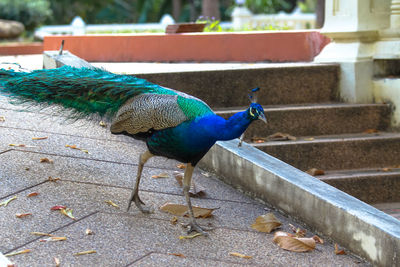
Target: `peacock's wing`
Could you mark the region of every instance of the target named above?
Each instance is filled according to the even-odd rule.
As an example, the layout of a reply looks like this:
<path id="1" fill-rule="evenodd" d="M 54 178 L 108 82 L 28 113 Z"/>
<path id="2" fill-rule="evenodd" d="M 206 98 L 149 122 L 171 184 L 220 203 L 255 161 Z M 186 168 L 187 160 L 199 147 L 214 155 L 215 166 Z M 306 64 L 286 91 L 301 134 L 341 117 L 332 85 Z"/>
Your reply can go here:
<path id="1" fill-rule="evenodd" d="M 209 114 L 215 114 L 208 105 L 199 99 L 189 95 L 171 89 L 163 88 L 161 93 L 147 93 L 141 94 L 130 99 L 120 108 L 112 123 L 111 128 L 111 133 L 121 133 L 126 132 L 129 134 L 145 133 L 154 130 L 159 130 L 176 126 L 185 121 L 191 120 Z"/>

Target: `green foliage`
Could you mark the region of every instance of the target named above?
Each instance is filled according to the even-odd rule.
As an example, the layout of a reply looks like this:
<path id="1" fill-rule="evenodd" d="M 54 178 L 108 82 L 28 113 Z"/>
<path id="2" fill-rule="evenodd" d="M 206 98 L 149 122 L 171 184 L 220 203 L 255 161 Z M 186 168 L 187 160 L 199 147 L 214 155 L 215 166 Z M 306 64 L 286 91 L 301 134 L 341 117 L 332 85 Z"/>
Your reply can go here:
<path id="1" fill-rule="evenodd" d="M 44 22 L 48 18 L 52 15 L 49 2 L 48 0 L 0 0 L 0 18 L 5 19 L 18 21 L 24 24 L 27 30 L 33 30 L 37 26 Z"/>
<path id="2" fill-rule="evenodd" d="M 204 32 L 222 32 L 222 29 L 220 25 L 220 21 L 219 20 L 211 19 L 207 19 L 203 17 L 201 17 L 195 22 L 198 23 L 206 23 L 206 27 L 204 28 Z"/>
<path id="3" fill-rule="evenodd" d="M 293 1 L 281 0 L 246 0 L 245 4 L 253 13 L 258 14 L 262 13 L 266 14 L 270 14 L 277 13 L 280 11 L 290 12 L 294 7 Z"/>
<path id="4" fill-rule="evenodd" d="M 304 2 L 298 2 L 298 5 L 300 9 L 303 13 L 314 13 L 316 9 L 317 1 L 318 0 L 304 0 Z"/>

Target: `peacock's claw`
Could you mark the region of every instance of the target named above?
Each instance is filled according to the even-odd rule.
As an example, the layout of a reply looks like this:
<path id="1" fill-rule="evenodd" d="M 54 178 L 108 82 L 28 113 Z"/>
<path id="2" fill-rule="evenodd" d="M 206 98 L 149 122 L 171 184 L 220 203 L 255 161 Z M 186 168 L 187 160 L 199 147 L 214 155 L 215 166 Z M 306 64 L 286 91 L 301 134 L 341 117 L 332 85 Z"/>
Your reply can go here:
<path id="1" fill-rule="evenodd" d="M 141 205 L 145 205 L 145 204 L 139 197 L 138 192 L 135 192 L 133 191 L 130 198 L 128 205 L 127 211 L 129 211 L 130 207 L 132 202 L 134 202 L 138 209 L 143 213 L 147 214 L 152 213 L 152 210 L 149 208 L 145 208 Z"/>
<path id="2" fill-rule="evenodd" d="M 194 231 L 201 234 L 205 236 L 207 236 L 209 235 L 207 231 L 213 230 L 213 228 L 203 228 L 200 226 L 194 221 L 195 222 L 190 222 L 190 223 L 186 225 L 187 229 L 187 233 L 189 234 Z"/>

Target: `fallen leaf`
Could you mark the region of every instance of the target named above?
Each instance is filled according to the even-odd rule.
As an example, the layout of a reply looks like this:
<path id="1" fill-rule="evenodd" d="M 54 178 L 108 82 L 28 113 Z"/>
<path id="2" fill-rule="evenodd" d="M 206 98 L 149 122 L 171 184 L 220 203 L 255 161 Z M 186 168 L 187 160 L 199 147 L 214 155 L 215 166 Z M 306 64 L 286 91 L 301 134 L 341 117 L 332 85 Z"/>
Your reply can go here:
<path id="1" fill-rule="evenodd" d="M 2 202 L 0 202 L 0 206 L 6 206 L 12 201 L 18 198 L 15 196 Z"/>
<path id="2" fill-rule="evenodd" d="M 111 200 L 107 200 L 104 202 L 114 207 L 119 208 L 119 206 L 112 201 Z"/>
<path id="3" fill-rule="evenodd" d="M 78 252 L 74 254 L 72 254 L 76 256 L 83 255 L 96 253 L 96 251 L 94 250 L 90 250 L 86 251 Z"/>
<path id="4" fill-rule="evenodd" d="M 267 213 L 267 214 L 257 217 L 255 221 L 251 226 L 254 229 L 258 231 L 263 232 L 269 233 L 273 230 L 281 226 L 281 222 L 277 220 L 273 213 Z"/>
<path id="5" fill-rule="evenodd" d="M 76 219 L 72 214 L 73 210 L 69 208 L 65 208 L 67 209 L 61 209 L 59 210 L 61 214 L 62 214 L 74 220 L 76 220 Z"/>
<path id="6" fill-rule="evenodd" d="M 191 185 L 189 189 L 189 195 L 192 197 L 200 197 L 205 195 L 205 189 L 201 186 L 195 184 L 193 180 L 191 181 Z M 181 187 L 183 186 L 183 182 L 184 174 L 181 172 L 174 171 L 174 176 L 176 180 Z"/>
<path id="7" fill-rule="evenodd" d="M 31 192 L 33 193 L 29 193 L 27 196 L 27 197 L 31 197 L 39 195 L 39 193 L 37 192 Z"/>
<path id="8" fill-rule="evenodd" d="M 186 167 L 186 165 L 182 163 L 178 164 L 175 166 L 180 169 L 185 169 Z"/>
<path id="9" fill-rule="evenodd" d="M 376 129 L 367 129 L 362 133 L 370 134 L 374 133 L 378 133 L 379 131 Z"/>
<path id="10" fill-rule="evenodd" d="M 75 145 L 65 145 L 65 147 L 68 147 L 72 149 L 77 149 L 77 146 Z"/>
<path id="11" fill-rule="evenodd" d="M 278 132 L 276 133 L 271 135 L 266 138 L 266 140 L 271 141 L 281 141 L 294 140 L 298 139 L 296 137 L 289 134 Z"/>
<path id="12" fill-rule="evenodd" d="M 50 176 L 48 177 L 48 181 L 53 182 L 55 182 L 62 179 L 59 178 L 54 178 Z"/>
<path id="13" fill-rule="evenodd" d="M 51 236 L 51 237 L 44 239 L 38 240 L 41 242 L 49 242 L 47 241 L 52 242 L 63 241 L 67 240 L 67 237 L 63 237 Z"/>
<path id="14" fill-rule="evenodd" d="M 294 237 L 292 236 L 288 233 L 280 231 L 279 231 L 274 234 L 274 236 L 273 241 L 279 245 L 283 249 L 295 252 L 304 252 L 311 251 L 315 249 L 316 241 L 312 238 L 304 238 Z"/>
<path id="15" fill-rule="evenodd" d="M 54 206 L 50 209 L 53 210 L 57 210 L 66 209 L 66 206 L 58 205 Z"/>
<path id="16" fill-rule="evenodd" d="M 246 259 L 250 259 L 253 257 L 251 256 L 245 255 L 240 253 L 234 252 L 229 252 L 229 255 L 242 258 Z"/>
<path id="17" fill-rule="evenodd" d="M 315 168 L 312 168 L 310 169 L 305 172 L 313 176 L 323 175 L 325 174 L 324 170 L 319 169 Z"/>
<path id="18" fill-rule="evenodd" d="M 3 255 L 7 257 L 23 254 L 28 253 L 32 250 L 28 249 L 25 249 L 25 250 L 14 252 Z"/>
<path id="19" fill-rule="evenodd" d="M 44 137 L 32 137 L 32 140 L 44 140 L 49 138 L 46 136 Z"/>
<path id="20" fill-rule="evenodd" d="M 171 217 L 170 223 L 171 221 L 171 224 L 176 225 L 178 221 L 178 219 L 175 215 L 172 219 Z"/>
<path id="21" fill-rule="evenodd" d="M 188 209 L 186 205 L 176 204 L 170 203 L 166 203 L 160 207 L 160 210 L 174 215 L 181 216 L 189 216 L 188 213 Z M 193 210 L 194 216 L 196 218 L 207 218 L 212 216 L 212 212 L 217 208 L 211 209 L 207 208 L 203 208 L 195 206 L 192 207 Z"/>
<path id="22" fill-rule="evenodd" d="M 268 138 L 260 137 L 252 137 L 251 140 L 253 143 L 262 143 L 266 142 L 266 139 Z"/>
<path id="23" fill-rule="evenodd" d="M 54 236 L 54 235 L 46 233 L 38 232 L 31 232 L 31 234 L 41 236 Z"/>
<path id="24" fill-rule="evenodd" d="M 295 233 L 295 237 L 304 237 L 306 234 L 307 230 L 299 228 L 300 227 L 295 227 L 294 225 L 290 224 L 289 225 L 289 226 L 294 233 Z"/>
<path id="25" fill-rule="evenodd" d="M 166 173 L 159 173 L 161 174 L 151 176 L 151 178 L 157 178 L 155 179 L 160 178 L 167 178 L 170 176 Z"/>
<path id="26" fill-rule="evenodd" d="M 324 243 L 323 238 L 322 240 L 319 236 L 315 235 L 312 237 L 316 242 L 317 243 L 323 244 Z"/>
<path id="27" fill-rule="evenodd" d="M 383 172 L 387 172 L 393 170 L 390 168 L 386 167 L 381 169 Z"/>
<path id="28" fill-rule="evenodd" d="M 107 125 L 104 121 L 100 121 L 99 124 L 101 127 L 107 127 Z"/>
<path id="29" fill-rule="evenodd" d="M 80 148 L 79 148 L 75 145 L 66 145 L 64 146 L 72 149 L 74 149 L 79 150 L 83 152 L 88 154 L 89 153 L 88 150 Z"/>
<path id="30" fill-rule="evenodd" d="M 28 167 L 26 167 L 25 170 L 28 171 L 31 169 Z"/>
<path id="31" fill-rule="evenodd" d="M 185 236 L 179 236 L 179 238 L 180 240 L 185 239 L 192 239 L 194 238 L 203 235 L 200 233 L 196 233 L 191 235 Z"/>
<path id="32" fill-rule="evenodd" d="M 187 257 L 180 253 L 168 253 L 168 255 L 171 255 L 183 258 L 185 258 Z"/>
<path id="33" fill-rule="evenodd" d="M 17 213 L 16 216 L 18 218 L 22 218 L 33 214 L 31 213 Z"/>
<path id="34" fill-rule="evenodd" d="M 335 254 L 338 255 L 345 255 L 346 253 L 343 249 L 339 249 L 339 247 L 337 243 L 336 242 L 334 246 L 335 248 Z"/>
<path id="35" fill-rule="evenodd" d="M 9 146 L 20 147 L 26 147 L 26 145 L 24 144 L 9 144 Z"/>
<path id="36" fill-rule="evenodd" d="M 60 260 L 56 257 L 54 257 L 55 265 L 56 267 L 60 267 Z"/>
<path id="37" fill-rule="evenodd" d="M 86 235 L 93 235 L 94 234 L 92 230 L 90 229 L 86 229 L 85 232 Z"/>
<path id="38" fill-rule="evenodd" d="M 54 161 L 47 158 L 41 158 L 40 161 L 40 163 L 47 163 L 52 164 L 53 162 Z"/>
<path id="39" fill-rule="evenodd" d="M 0 116 L 0 122 L 4 122 L 5 121 L 5 117 L 4 116 Z"/>
<path id="40" fill-rule="evenodd" d="M 309 138 L 304 138 L 305 141 L 312 141 L 315 139 L 312 137 L 307 137 Z"/>

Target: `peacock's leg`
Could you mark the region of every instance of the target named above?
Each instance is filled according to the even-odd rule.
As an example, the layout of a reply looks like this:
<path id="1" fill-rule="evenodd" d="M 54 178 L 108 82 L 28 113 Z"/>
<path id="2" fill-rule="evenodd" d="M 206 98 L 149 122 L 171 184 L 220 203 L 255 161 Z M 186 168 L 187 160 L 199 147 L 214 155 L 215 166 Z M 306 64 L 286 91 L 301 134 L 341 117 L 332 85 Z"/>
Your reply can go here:
<path id="1" fill-rule="evenodd" d="M 190 163 L 188 163 L 184 174 L 183 185 L 183 190 L 186 200 L 189 212 L 190 220 L 189 226 L 188 233 L 195 231 L 204 235 L 208 235 L 208 233 L 203 230 L 197 223 L 195 220 L 190 198 L 189 191 L 191 183 L 192 176 L 194 168 Z"/>
<path id="2" fill-rule="evenodd" d="M 146 209 L 142 207 L 143 202 L 140 200 L 139 195 L 139 185 L 142 172 L 144 165 L 150 158 L 154 156 L 151 152 L 147 150 L 147 151 L 140 155 L 138 168 L 136 180 L 135 185 L 132 192 L 128 205 L 127 211 L 129 211 L 132 202 L 136 203 L 135 204 L 141 212 L 145 213 L 149 213 L 151 209 Z"/>

